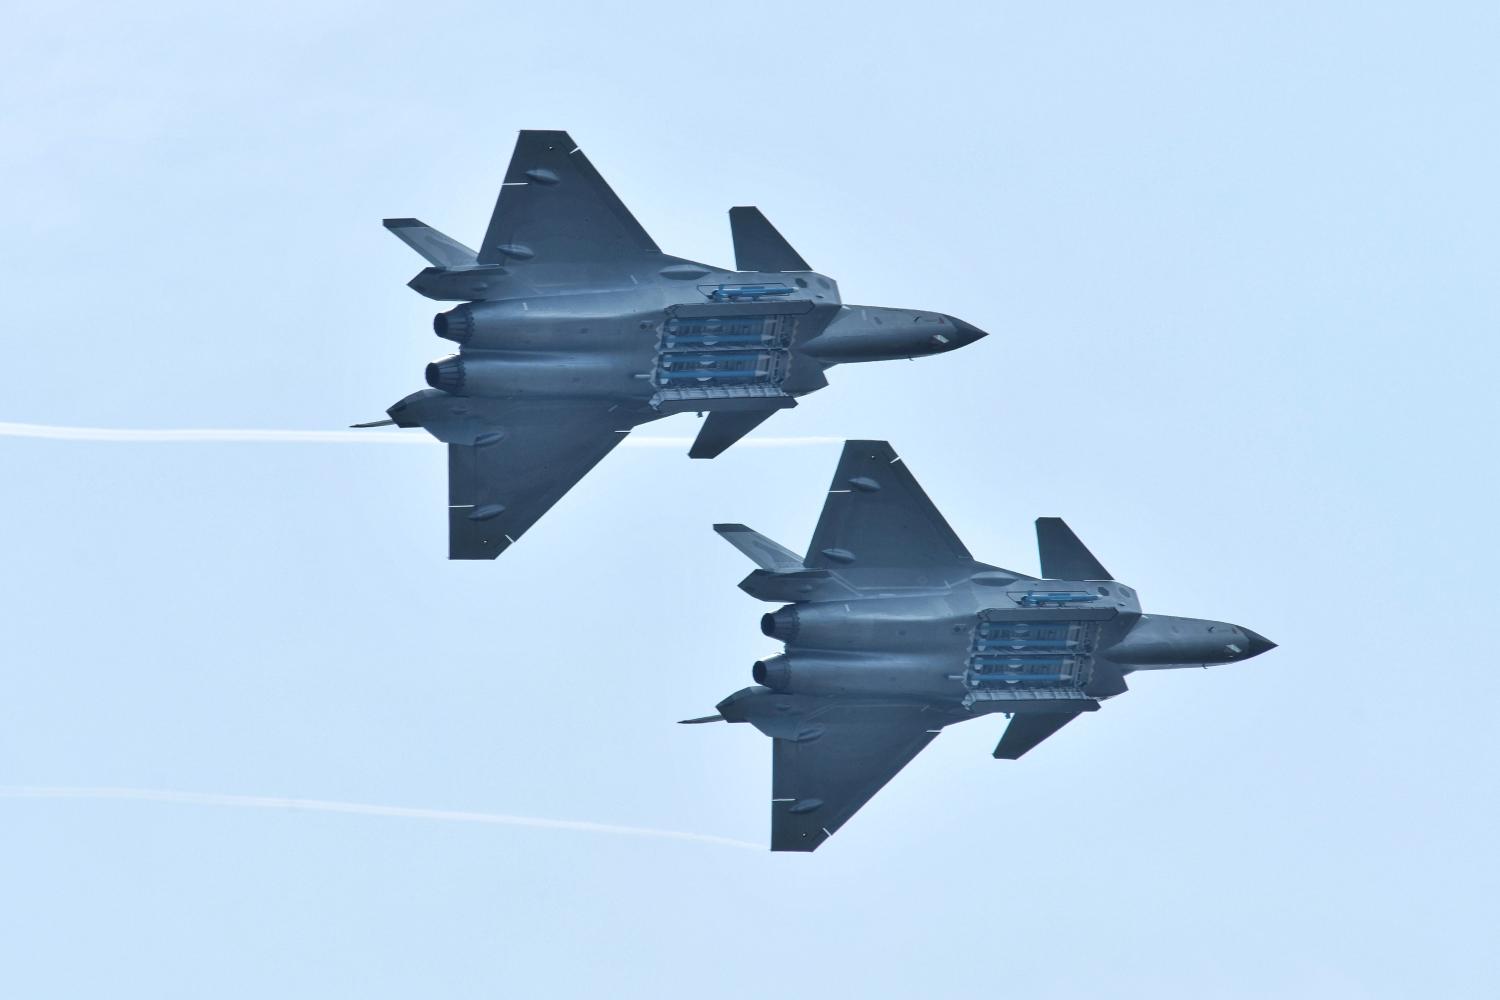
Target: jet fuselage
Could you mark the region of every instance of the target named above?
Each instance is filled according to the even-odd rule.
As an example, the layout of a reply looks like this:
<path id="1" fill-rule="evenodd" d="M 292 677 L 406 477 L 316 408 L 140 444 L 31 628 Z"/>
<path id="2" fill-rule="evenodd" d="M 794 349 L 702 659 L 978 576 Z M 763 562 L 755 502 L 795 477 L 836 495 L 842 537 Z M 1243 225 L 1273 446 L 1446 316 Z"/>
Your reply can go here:
<path id="1" fill-rule="evenodd" d="M 729 210 L 736 268 L 715 267 L 663 253 L 565 131 L 522 131 L 478 251 L 412 218 L 387 218 L 385 227 L 430 263 L 408 285 L 432 300 L 460 303 L 435 317 L 434 332 L 458 345 L 458 352 L 426 366 L 427 387 L 389 406 L 386 419 L 355 425 L 421 427 L 448 446 L 448 557 L 490 560 L 506 550 L 637 426 L 666 416 L 690 411 L 704 417 L 688 453 L 694 459 L 713 459 L 802 396 L 828 385 L 824 372 L 835 364 L 924 356 L 957 349 L 982 338 L 984 331 L 938 312 L 843 305 L 835 281 L 813 269 L 754 206 Z"/>
<path id="2" fill-rule="evenodd" d="M 1070 722 L 1127 690 L 1125 676 L 1136 670 L 1241 662 L 1274 647 L 1265 637 L 1231 623 L 1143 614 L 1135 590 L 1116 581 L 1060 517 L 1036 519 L 1040 578 L 975 561 L 888 442 L 847 441 L 804 556 L 738 523 L 715 524 L 715 530 L 758 566 L 739 586 L 757 599 L 788 604 L 762 617 L 762 632 L 784 643 L 783 651 L 753 664 L 754 683 L 719 702 L 716 715 L 682 721 L 748 723 L 772 740 L 772 850 L 814 851 L 945 727 L 995 713 L 1010 718 L 992 756 L 1017 760 Z"/>
<path id="3" fill-rule="evenodd" d="M 781 692 L 815 695 L 854 694 L 948 702 L 971 712 L 1004 711 L 1011 698 L 990 695 L 1023 695 L 1064 688 L 1088 689 L 1097 664 L 1125 675 L 1135 670 L 1227 664 L 1255 655 L 1266 641 L 1236 624 L 1142 613 L 1134 590 L 1115 581 L 1040 580 L 985 567 L 967 579 L 922 593 L 852 593 L 847 599 L 793 603 L 762 617 L 762 633 L 785 642 L 784 651 L 757 661 L 752 671 L 756 683 Z"/>
<path id="4" fill-rule="evenodd" d="M 915 357 L 952 351 L 984 336 L 978 329 L 944 314 L 884 307 L 842 306 L 836 284 L 824 275 L 720 271 L 690 268 L 694 281 L 664 276 L 622 289 L 539 291 L 524 297 L 470 301 L 434 317 L 434 332 L 459 345 L 459 353 L 430 363 L 425 376 L 431 388 L 456 397 L 604 400 L 617 405 L 637 423 L 682 411 L 681 400 L 711 409 L 726 391 L 753 389 L 794 398 L 826 385 L 822 372 L 833 364 Z M 682 273 L 680 262 L 662 271 Z"/>

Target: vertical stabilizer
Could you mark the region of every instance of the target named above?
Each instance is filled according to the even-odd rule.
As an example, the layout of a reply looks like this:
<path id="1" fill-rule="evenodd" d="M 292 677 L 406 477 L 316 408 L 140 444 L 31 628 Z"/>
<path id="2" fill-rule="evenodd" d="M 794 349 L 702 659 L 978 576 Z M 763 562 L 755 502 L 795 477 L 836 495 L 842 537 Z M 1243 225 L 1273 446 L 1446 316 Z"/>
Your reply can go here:
<path id="1" fill-rule="evenodd" d="M 742 524 L 714 524 L 714 530 L 761 568 L 775 573 L 796 572 L 804 570 L 803 558 L 775 542 Z"/>
<path id="2" fill-rule="evenodd" d="M 1042 575 L 1043 579 L 1078 580 L 1113 580 L 1112 576 L 1098 561 L 1061 518 L 1043 517 L 1035 520 Z"/>
<path id="3" fill-rule="evenodd" d="M 415 218 L 383 219 L 385 227 L 434 266 L 441 268 L 463 267 L 476 264 L 476 252 Z"/>
<path id="4" fill-rule="evenodd" d="M 768 408 L 759 410 L 709 411 L 689 452 L 691 459 L 710 459 L 716 457 L 777 412 L 780 408 Z"/>
<path id="5" fill-rule="evenodd" d="M 1018 759 L 1078 716 L 1080 712 L 1056 713 L 1017 714 L 1012 718 L 993 753 L 994 758 L 1014 760 Z"/>
<path id="6" fill-rule="evenodd" d="M 812 271 L 810 267 L 757 208 L 748 206 L 730 208 L 729 213 L 736 259 L 736 268 L 741 271 L 775 272 L 780 271 Z"/>

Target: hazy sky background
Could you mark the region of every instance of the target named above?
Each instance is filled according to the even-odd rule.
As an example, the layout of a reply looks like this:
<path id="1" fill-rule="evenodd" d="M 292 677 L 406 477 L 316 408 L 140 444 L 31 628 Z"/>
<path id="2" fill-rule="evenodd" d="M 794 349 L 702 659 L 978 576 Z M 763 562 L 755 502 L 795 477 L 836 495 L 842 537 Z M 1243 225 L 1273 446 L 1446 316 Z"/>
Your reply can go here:
<path id="1" fill-rule="evenodd" d="M 987 341 L 940 358 L 835 369 L 831 387 L 765 425 L 766 435 L 889 437 L 979 559 L 1033 572 L 1032 518 L 1059 513 L 1152 610 L 1245 623 L 1282 646 L 1243 667 L 1136 676 L 1132 691 L 1017 763 L 991 760 L 1000 719 L 950 729 L 815 856 L 592 833 L 152 802 L 0 800 L 0 994 L 8 997 L 570 997 L 1487 998 L 1500 994 L 1495 615 L 1500 122 L 1500 10 L 1492 3 L 778 4 L 301 4 L 9 6 L 0 38 L 0 163 L 8 236 L 0 245 L 0 420 L 125 427 L 336 428 L 381 416 L 449 346 L 429 333 L 434 304 L 403 287 L 423 262 L 380 228 L 381 217 L 415 215 L 472 245 L 481 237 L 518 128 L 567 128 L 666 252 L 728 263 L 727 207 L 756 203 L 851 302 L 943 310 L 992 331 Z M 737 449 L 708 464 L 673 448 L 618 450 L 498 563 L 447 563 L 441 448 L 326 444 L 97 444 L 0 439 L 0 785 L 125 787 L 350 801 L 654 827 L 766 843 L 771 744 L 748 726 L 676 727 L 748 681 L 763 607 L 734 587 L 751 566 L 708 528 L 740 520 L 799 550 L 813 527 L 838 448 Z M 685 416 L 647 433 L 692 434 Z"/>

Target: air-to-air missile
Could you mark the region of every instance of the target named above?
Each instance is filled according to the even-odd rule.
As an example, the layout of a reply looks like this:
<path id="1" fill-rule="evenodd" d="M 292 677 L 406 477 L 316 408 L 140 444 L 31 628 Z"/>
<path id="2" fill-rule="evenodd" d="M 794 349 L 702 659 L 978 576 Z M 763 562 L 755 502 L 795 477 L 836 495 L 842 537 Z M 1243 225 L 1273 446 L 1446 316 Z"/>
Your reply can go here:
<path id="1" fill-rule="evenodd" d="M 685 722 L 748 722 L 773 740 L 771 850 L 812 852 L 948 725 L 1000 713 L 1010 718 L 993 756 L 1017 760 L 1072 720 L 1127 690 L 1125 678 L 1132 671 L 1239 663 L 1276 646 L 1249 628 L 1223 622 L 1143 613 L 1135 591 L 1114 579 L 1060 518 L 1036 520 L 1041 579 L 975 561 L 887 442 L 850 440 L 845 447 L 806 558 L 739 524 L 717 524 L 714 529 L 759 566 L 739 586 L 759 600 L 790 603 L 762 618 L 761 631 L 785 644 L 784 651 L 753 664 L 753 685 L 722 700 L 715 715 Z"/>
<path id="2" fill-rule="evenodd" d="M 432 264 L 409 283 L 422 296 L 463 303 L 435 317 L 435 333 L 458 344 L 458 353 L 426 366 L 428 387 L 390 406 L 387 419 L 357 426 L 421 427 L 448 445 L 450 558 L 490 559 L 506 549 L 635 427 L 683 411 L 707 415 L 689 453 L 694 458 L 714 458 L 777 411 L 827 384 L 824 371 L 839 363 L 911 358 L 954 350 L 986 335 L 970 324 L 933 311 L 844 305 L 834 280 L 814 271 L 755 207 L 729 210 L 736 261 L 732 270 L 663 254 L 564 131 L 522 131 L 486 234 L 477 252 L 414 219 L 387 219 L 384 225 Z"/>

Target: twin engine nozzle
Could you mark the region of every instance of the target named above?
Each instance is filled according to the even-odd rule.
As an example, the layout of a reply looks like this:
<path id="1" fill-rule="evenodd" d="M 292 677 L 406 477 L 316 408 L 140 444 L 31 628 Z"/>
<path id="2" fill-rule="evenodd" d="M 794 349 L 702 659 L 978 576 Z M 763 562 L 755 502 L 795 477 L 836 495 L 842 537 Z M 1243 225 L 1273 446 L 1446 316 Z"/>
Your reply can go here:
<path id="1" fill-rule="evenodd" d="M 429 363 L 425 370 L 425 380 L 432 388 L 455 395 L 462 394 L 466 380 L 465 361 L 460 355 L 454 355 Z M 433 328 L 437 336 L 463 345 L 473 337 L 475 330 L 473 310 L 467 303 L 450 310 L 434 315 Z"/>
<path id="2" fill-rule="evenodd" d="M 786 605 L 776 611 L 762 615 L 760 626 L 762 634 L 785 643 L 791 642 L 798 635 L 800 623 L 796 605 Z M 788 685 L 790 678 L 788 658 L 782 653 L 755 662 L 752 667 L 752 677 L 755 683 L 776 690 L 784 690 Z"/>

